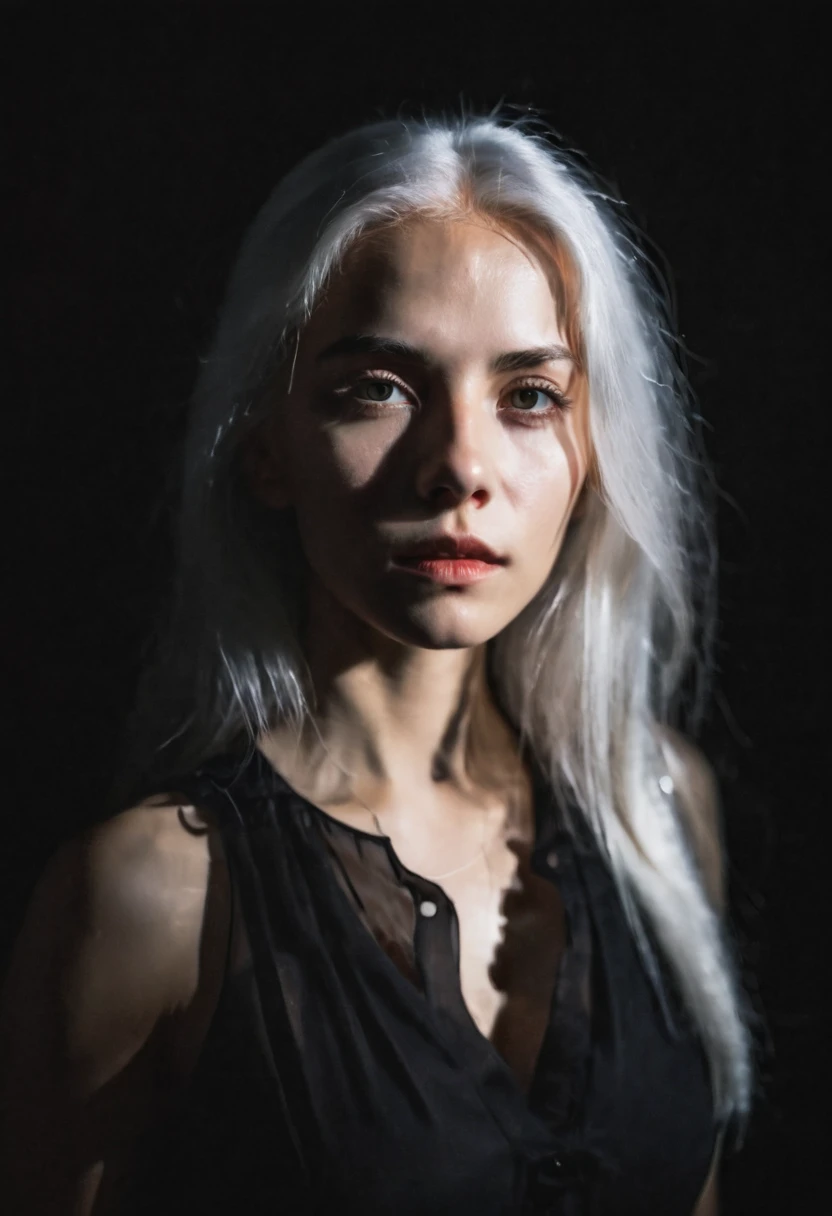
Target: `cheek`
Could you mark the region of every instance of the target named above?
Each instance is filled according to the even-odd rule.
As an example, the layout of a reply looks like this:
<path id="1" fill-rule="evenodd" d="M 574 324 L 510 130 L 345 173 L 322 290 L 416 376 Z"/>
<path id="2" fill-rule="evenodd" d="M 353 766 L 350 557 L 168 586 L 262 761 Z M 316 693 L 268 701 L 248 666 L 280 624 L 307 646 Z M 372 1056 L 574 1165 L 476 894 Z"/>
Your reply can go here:
<path id="1" fill-rule="evenodd" d="M 398 440 L 401 428 L 393 419 L 337 426 L 309 428 L 304 435 L 300 427 L 292 445 L 294 470 L 301 474 L 307 484 L 312 482 L 331 499 L 359 492 L 373 480 L 384 461 L 391 446 Z"/>
<path id="2" fill-rule="evenodd" d="M 371 427 L 351 427 L 311 428 L 303 438 L 303 446 L 293 447 L 292 494 L 299 531 L 308 558 L 324 582 L 340 582 L 339 570 L 346 568 L 355 576 L 357 561 L 372 537 L 373 496 L 368 490 L 376 476 L 389 444 L 380 443 L 378 432 L 385 429 L 376 423 Z"/>
<path id="3" fill-rule="evenodd" d="M 358 425 L 331 431 L 325 439 L 326 459 L 329 474 L 344 493 L 360 492 L 375 478 L 386 459 L 389 450 L 398 438 L 401 428 L 393 421 L 375 420 L 372 425 Z"/>
<path id="4" fill-rule="evenodd" d="M 559 445 L 545 453 L 526 453 L 526 459 L 518 464 L 510 495 L 513 499 L 515 511 L 527 530 L 538 535 L 559 533 L 566 521 L 579 491 L 582 480 L 582 471 L 577 461 L 570 460 L 570 452 Z"/>

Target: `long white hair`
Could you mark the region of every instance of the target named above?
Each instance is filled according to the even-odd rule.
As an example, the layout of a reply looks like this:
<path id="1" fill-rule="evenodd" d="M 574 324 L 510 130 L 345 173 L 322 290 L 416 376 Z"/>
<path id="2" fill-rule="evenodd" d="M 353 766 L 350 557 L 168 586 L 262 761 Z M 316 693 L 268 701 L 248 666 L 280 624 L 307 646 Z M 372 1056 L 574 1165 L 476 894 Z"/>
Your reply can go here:
<path id="1" fill-rule="evenodd" d="M 571 791 L 609 861 L 634 937 L 648 960 L 647 925 L 670 967 L 708 1055 L 716 1118 L 743 1124 L 750 1104 L 752 1073 L 744 1000 L 719 916 L 709 902 L 667 784 L 658 725 L 697 725 L 707 692 L 714 613 L 714 543 L 708 502 L 709 484 L 664 285 L 618 203 L 538 119 L 495 115 L 379 121 L 336 138 L 308 157 L 282 180 L 252 223 L 233 270 L 213 346 L 200 368 L 185 445 L 175 589 L 153 660 L 146 667 L 129 733 L 136 782 L 181 772 L 242 737 L 253 738 L 280 720 L 301 727 L 310 714 L 310 682 L 299 639 L 304 560 L 291 512 L 269 512 L 254 501 L 241 472 L 241 445 L 271 407 L 268 390 L 333 270 L 361 234 L 416 213 L 444 215 L 466 208 L 516 228 L 560 254 L 559 277 L 588 383 L 595 471 L 585 510 L 571 526 L 550 577 L 531 603 L 488 646 L 489 679 L 504 710 L 558 789 Z"/>

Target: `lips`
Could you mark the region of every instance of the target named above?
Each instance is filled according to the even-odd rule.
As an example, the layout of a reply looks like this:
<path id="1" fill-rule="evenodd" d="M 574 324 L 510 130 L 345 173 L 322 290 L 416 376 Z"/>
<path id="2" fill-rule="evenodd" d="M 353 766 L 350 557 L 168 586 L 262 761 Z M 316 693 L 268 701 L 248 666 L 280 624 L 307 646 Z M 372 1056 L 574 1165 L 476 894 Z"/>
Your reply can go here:
<path id="1" fill-rule="evenodd" d="M 478 537 L 467 536 L 442 536 L 427 539 L 396 551 L 393 555 L 395 560 L 417 559 L 475 560 L 493 564 L 505 564 L 505 559 L 498 555 Z"/>
<path id="2" fill-rule="evenodd" d="M 399 571 L 405 578 L 414 578 L 435 586 L 445 586 L 460 594 L 462 589 L 488 580 L 495 576 L 500 567 L 507 564 L 507 558 L 497 554 L 485 542 L 474 536 L 444 534 L 413 542 L 392 555 L 391 569 Z"/>

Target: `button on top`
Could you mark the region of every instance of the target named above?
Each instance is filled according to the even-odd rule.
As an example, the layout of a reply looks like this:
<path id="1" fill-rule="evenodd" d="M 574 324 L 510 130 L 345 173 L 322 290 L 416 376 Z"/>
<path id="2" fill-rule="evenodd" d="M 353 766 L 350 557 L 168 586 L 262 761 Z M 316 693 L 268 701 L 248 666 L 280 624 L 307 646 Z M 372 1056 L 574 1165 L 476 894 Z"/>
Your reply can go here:
<path id="1" fill-rule="evenodd" d="M 674 784 L 673 780 L 669 774 L 664 774 L 659 778 L 658 783 L 662 792 L 668 795 L 672 794 L 674 790 Z"/>
<path id="2" fill-rule="evenodd" d="M 437 911 L 437 907 L 436 903 L 430 900 L 423 900 L 419 906 L 419 910 L 422 915 L 429 918 L 434 916 Z"/>
<path id="3" fill-rule="evenodd" d="M 556 868 L 559 863 L 559 858 L 557 852 L 554 850 L 550 850 L 546 856 L 546 863 L 551 868 Z"/>

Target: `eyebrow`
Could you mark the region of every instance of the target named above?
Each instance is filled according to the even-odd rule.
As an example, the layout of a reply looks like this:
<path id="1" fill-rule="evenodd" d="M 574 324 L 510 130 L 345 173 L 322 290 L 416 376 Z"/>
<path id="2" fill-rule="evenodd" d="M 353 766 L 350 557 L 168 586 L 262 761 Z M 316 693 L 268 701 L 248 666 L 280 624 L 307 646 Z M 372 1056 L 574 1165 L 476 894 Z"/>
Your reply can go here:
<path id="1" fill-rule="evenodd" d="M 432 361 L 428 352 L 401 340 L 370 334 L 359 334 L 342 337 L 325 348 L 316 356 L 316 363 L 340 357 L 361 354 L 375 354 L 391 356 L 428 364 Z M 491 362 L 491 370 L 495 372 L 513 371 L 540 366 L 548 362 L 568 361 L 574 364 L 575 358 L 566 346 L 558 344 L 552 344 L 499 354 Z"/>

